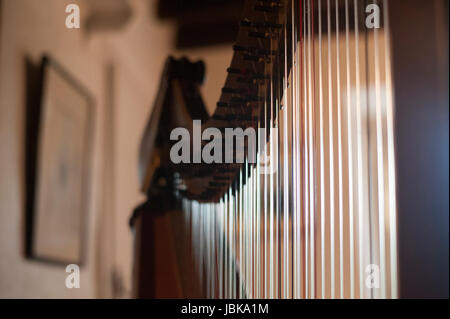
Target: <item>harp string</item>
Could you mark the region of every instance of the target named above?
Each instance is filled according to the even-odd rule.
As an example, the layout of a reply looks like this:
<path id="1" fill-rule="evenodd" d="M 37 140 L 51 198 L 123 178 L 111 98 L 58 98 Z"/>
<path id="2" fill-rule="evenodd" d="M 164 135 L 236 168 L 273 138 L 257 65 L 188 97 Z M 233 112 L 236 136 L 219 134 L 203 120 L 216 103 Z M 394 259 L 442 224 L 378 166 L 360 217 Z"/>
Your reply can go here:
<path id="1" fill-rule="evenodd" d="M 283 279 L 282 285 L 283 291 L 282 298 L 288 298 L 288 262 L 289 264 L 288 255 L 289 222 L 288 211 L 288 194 L 289 194 L 287 169 L 288 167 L 288 156 L 287 158 L 288 146 L 287 140 L 288 132 L 287 128 L 288 96 L 288 58 L 287 60 L 288 52 L 288 27 L 287 20 L 284 24 L 284 78 L 283 91 L 284 101 L 282 101 L 282 130 L 283 128 L 282 136 L 283 146 L 282 152 L 283 160 L 283 164 L 280 168 L 283 174 L 282 199 L 283 221 Z M 288 8 L 286 5 L 285 10 L 286 20 L 288 16 Z"/>
<path id="2" fill-rule="evenodd" d="M 343 271 L 344 263 L 344 225 L 343 216 L 344 212 L 343 203 L 343 164 L 342 155 L 343 151 L 342 140 L 342 117 L 341 94 L 341 82 L 340 53 L 340 39 L 338 29 L 339 31 L 339 9 L 338 0 L 335 0 L 335 21 L 336 19 L 335 30 L 336 56 L 336 72 L 337 110 L 336 108 L 337 116 L 337 133 L 338 155 L 338 206 L 339 240 L 339 297 L 344 298 L 344 269 Z"/>
<path id="3" fill-rule="evenodd" d="M 297 9 L 292 1 L 291 14 L 291 55 L 292 59 L 291 82 L 292 99 L 291 102 L 291 114 L 290 119 L 288 116 L 290 130 L 289 131 L 289 140 L 290 154 L 288 155 L 291 162 L 290 184 L 291 188 L 290 201 L 292 209 L 289 213 L 291 217 L 291 252 L 292 256 L 290 265 L 292 278 L 291 283 L 291 298 L 299 298 L 298 289 L 299 291 L 299 263 L 298 242 L 297 242 L 299 230 L 298 217 L 298 193 L 297 178 L 298 174 L 297 159 L 297 133 L 296 125 L 298 122 L 297 107 L 297 71 L 298 63 L 296 54 L 297 52 L 297 30 L 296 25 L 297 17 L 296 13 Z"/>
<path id="4" fill-rule="evenodd" d="M 358 205 L 358 251 L 359 265 L 358 263 L 359 271 L 359 298 L 365 298 L 363 282 L 364 284 L 363 273 L 363 217 L 364 207 L 363 203 L 364 199 L 363 194 L 363 153 L 362 130 L 361 92 L 360 83 L 360 66 L 359 43 L 358 7 L 358 1 L 354 0 L 354 14 L 355 36 L 355 70 L 356 77 L 355 81 L 356 93 L 356 102 L 357 144 L 357 171 Z"/>
<path id="5" fill-rule="evenodd" d="M 333 106 L 334 108 L 333 99 L 332 60 L 331 33 L 331 11 L 330 0 L 327 0 L 327 28 L 328 26 L 327 35 L 328 45 L 327 49 L 328 53 L 328 74 L 329 118 L 329 169 L 330 205 L 330 256 L 331 294 L 331 299 L 335 298 L 336 287 L 335 262 L 335 217 L 335 194 L 334 189 L 335 185 L 334 176 L 335 178 L 334 167 L 334 125 L 333 121 L 334 117 Z"/>
<path id="6" fill-rule="evenodd" d="M 318 33 L 319 67 L 318 71 L 319 79 L 319 125 L 320 143 L 319 147 L 320 155 L 320 205 L 320 231 L 321 235 L 320 239 L 321 247 L 320 251 L 321 253 L 321 266 L 320 270 L 321 274 L 321 298 L 325 299 L 326 286 L 325 272 L 326 274 L 325 265 L 326 260 L 325 251 L 325 186 L 324 169 L 325 165 L 324 158 L 324 121 L 323 108 L 324 110 L 323 101 L 323 88 L 322 81 L 323 83 L 322 51 L 322 14 L 321 16 L 322 5 L 321 0 L 318 0 Z"/>
<path id="7" fill-rule="evenodd" d="M 391 294 L 391 298 L 398 298 L 398 287 L 397 266 L 396 262 L 397 254 L 397 248 L 396 231 L 397 227 L 396 204 L 396 183 L 395 179 L 396 175 L 395 170 L 394 123 L 393 97 L 392 94 L 393 90 L 392 85 L 391 62 L 390 55 L 390 33 L 388 7 L 388 0 L 383 0 L 383 9 L 385 45 L 385 72 L 386 94 L 386 113 L 388 166 L 388 179 L 389 195 L 388 199 L 389 203 L 389 228 L 390 252 Z"/>
<path id="8" fill-rule="evenodd" d="M 346 68 L 346 99 L 347 127 L 347 145 L 348 157 L 347 161 L 348 165 L 348 204 L 349 226 L 349 237 L 350 247 L 349 251 L 350 275 L 350 298 L 355 299 L 354 284 L 354 243 L 354 222 L 353 181 L 353 147 L 352 128 L 353 126 L 352 119 L 351 86 L 350 61 L 349 26 L 349 13 L 348 0 L 345 0 L 345 26 Z"/>
<path id="9" fill-rule="evenodd" d="M 385 226 L 385 206 L 384 183 L 384 167 L 383 163 L 384 159 L 383 150 L 383 138 L 382 134 L 383 130 L 382 125 L 382 110 L 381 83 L 379 47 L 379 33 L 377 28 L 374 28 L 374 64 L 375 86 L 375 102 L 376 124 L 376 155 L 377 164 L 378 210 L 379 251 L 380 273 L 380 298 L 386 298 L 386 276 L 385 272 L 386 268 L 386 249 L 384 228 Z"/>
<path id="10" fill-rule="evenodd" d="M 310 230 L 309 225 L 309 184 L 309 149 L 308 126 L 308 116 L 307 107 L 308 103 L 307 98 L 308 97 L 307 92 L 308 87 L 307 76 L 307 60 L 306 47 L 307 38 L 306 34 L 307 30 L 307 19 L 303 19 L 302 52 L 302 83 L 301 88 L 303 92 L 302 99 L 303 99 L 301 109 L 302 109 L 303 121 L 301 126 L 303 129 L 302 143 L 303 147 L 303 165 L 304 179 L 302 180 L 303 184 L 303 196 L 304 208 L 303 212 L 304 226 L 305 233 L 303 237 L 305 256 L 305 287 L 304 287 L 306 299 L 310 298 L 309 292 L 310 284 L 310 270 L 309 268 L 310 264 L 309 241 L 310 240 L 309 233 Z M 303 4 L 303 12 L 307 13 L 306 6 L 307 0 L 301 4 Z"/>

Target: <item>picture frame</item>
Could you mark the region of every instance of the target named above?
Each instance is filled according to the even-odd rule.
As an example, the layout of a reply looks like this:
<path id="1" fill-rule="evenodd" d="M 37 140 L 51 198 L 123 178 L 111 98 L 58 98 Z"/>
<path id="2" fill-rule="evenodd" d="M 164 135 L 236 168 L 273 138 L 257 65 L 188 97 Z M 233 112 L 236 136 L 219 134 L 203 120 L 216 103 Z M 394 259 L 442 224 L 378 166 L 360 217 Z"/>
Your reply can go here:
<path id="1" fill-rule="evenodd" d="M 83 264 L 85 257 L 85 244 L 87 232 L 87 218 L 89 206 L 90 181 L 94 114 L 94 101 L 91 94 L 57 62 L 46 54 L 42 60 L 33 85 L 27 84 L 36 88 L 34 96 L 28 96 L 27 111 L 26 174 L 27 181 L 26 226 L 26 254 L 28 258 L 59 264 Z"/>

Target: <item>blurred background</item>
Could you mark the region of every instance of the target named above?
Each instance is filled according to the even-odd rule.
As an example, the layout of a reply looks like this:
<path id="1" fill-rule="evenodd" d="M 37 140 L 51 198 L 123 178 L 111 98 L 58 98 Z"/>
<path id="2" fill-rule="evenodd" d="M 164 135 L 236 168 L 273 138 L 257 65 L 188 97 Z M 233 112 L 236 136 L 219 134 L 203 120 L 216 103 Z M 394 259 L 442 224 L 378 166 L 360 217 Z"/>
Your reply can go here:
<path id="1" fill-rule="evenodd" d="M 202 89 L 203 96 L 210 112 L 218 99 L 232 55 L 231 45 L 234 38 L 241 9 L 241 1 L 203 1 L 101 0 L 92 1 L 80 0 L 1 0 L 0 5 L 0 220 L 0 298 L 86 298 L 107 297 L 122 298 L 131 297 L 132 235 L 128 225 L 128 220 L 133 209 L 144 198 L 140 192 L 137 174 L 137 160 L 139 143 L 157 91 L 164 62 L 170 53 L 178 58 L 186 54 L 191 60 L 204 59 L 207 69 L 207 78 Z M 25 152 L 24 147 L 26 115 L 26 61 L 39 66 L 43 54 L 48 54 L 89 91 L 94 100 L 93 146 L 90 197 L 87 218 L 85 261 L 80 270 L 80 289 L 67 289 L 65 285 L 65 266 L 25 258 L 25 197 L 26 181 L 24 171 Z M 72 3 L 79 5 L 81 25 L 79 29 L 66 29 L 66 6 Z"/>

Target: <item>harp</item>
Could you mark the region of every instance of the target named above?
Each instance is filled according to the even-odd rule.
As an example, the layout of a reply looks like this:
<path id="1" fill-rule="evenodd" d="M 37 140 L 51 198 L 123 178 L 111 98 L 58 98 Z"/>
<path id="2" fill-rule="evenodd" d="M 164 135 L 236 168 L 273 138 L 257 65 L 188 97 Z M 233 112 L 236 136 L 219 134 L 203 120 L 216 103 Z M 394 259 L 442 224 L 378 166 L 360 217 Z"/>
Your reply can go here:
<path id="1" fill-rule="evenodd" d="M 424 27 L 447 5 L 440 1 L 425 4 L 418 1 L 300 0 L 247 0 L 245 5 L 230 67 L 214 114 L 209 116 L 201 99 L 200 88 L 205 72 L 204 63 L 169 58 L 164 69 L 158 94 L 142 141 L 139 167 L 142 190 L 149 199 L 135 210 L 130 222 L 135 234 L 134 285 L 136 297 L 149 298 L 181 297 L 202 298 L 396 298 L 400 296 L 417 296 L 419 289 L 427 287 L 437 294 L 442 293 L 441 285 L 415 279 L 415 288 L 407 287 L 411 268 L 407 261 L 424 265 L 425 248 L 417 246 L 417 258 L 407 247 L 414 244 L 404 235 L 418 229 L 425 218 L 413 207 L 403 204 L 413 201 L 427 205 L 427 199 L 412 198 L 417 191 L 408 187 L 405 177 L 408 171 L 399 159 L 408 158 L 416 169 L 424 165 L 406 149 L 409 119 L 401 118 L 408 112 L 419 112 L 420 106 L 400 95 L 415 81 L 422 83 L 442 78 L 437 70 L 414 79 L 399 81 L 407 68 L 402 59 L 415 63 L 429 62 L 428 58 L 439 56 L 439 41 L 446 41 L 449 20 L 443 14 L 435 28 Z M 423 30 L 416 35 L 427 44 L 427 52 L 406 58 L 405 52 L 418 46 L 401 40 L 405 33 L 405 19 L 399 19 L 406 9 L 419 23 L 408 27 Z M 427 85 L 422 88 L 439 96 L 425 117 L 434 118 L 448 103 L 448 90 Z M 189 137 L 183 148 L 173 149 L 185 132 Z M 435 60 L 436 65 L 448 67 L 448 57 Z M 446 185 L 427 180 L 433 190 Z M 238 138 L 228 130 L 247 133 Z M 431 132 L 425 140 L 436 138 Z M 419 177 L 430 172 L 415 172 Z"/>

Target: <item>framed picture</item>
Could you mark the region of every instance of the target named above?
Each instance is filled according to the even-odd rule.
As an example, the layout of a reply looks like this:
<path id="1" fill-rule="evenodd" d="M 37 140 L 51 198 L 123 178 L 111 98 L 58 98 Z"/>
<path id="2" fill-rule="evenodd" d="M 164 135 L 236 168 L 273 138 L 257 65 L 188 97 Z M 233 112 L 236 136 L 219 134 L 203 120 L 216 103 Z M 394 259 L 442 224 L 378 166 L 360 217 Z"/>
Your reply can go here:
<path id="1" fill-rule="evenodd" d="M 29 199 L 28 207 L 29 239 L 27 243 L 27 255 L 31 258 L 65 264 L 73 263 L 82 264 L 84 255 L 84 245 L 90 186 L 90 164 L 93 123 L 93 100 L 88 92 L 53 59 L 47 56 L 42 59 L 39 79 L 39 102 L 28 116 L 31 121 L 27 126 L 28 151 L 27 156 L 29 164 L 27 168 Z M 35 125 L 30 125 L 34 118 Z"/>

